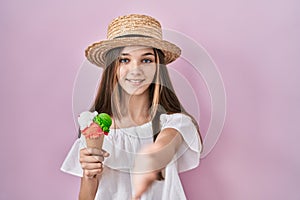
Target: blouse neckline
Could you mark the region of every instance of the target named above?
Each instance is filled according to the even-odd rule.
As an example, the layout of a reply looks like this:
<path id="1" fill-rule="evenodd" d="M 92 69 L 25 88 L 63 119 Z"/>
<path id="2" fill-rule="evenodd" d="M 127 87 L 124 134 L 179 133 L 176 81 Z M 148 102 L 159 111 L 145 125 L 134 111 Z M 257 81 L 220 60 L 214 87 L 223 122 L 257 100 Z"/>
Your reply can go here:
<path id="1" fill-rule="evenodd" d="M 133 126 L 122 128 L 110 128 L 110 130 L 118 131 L 119 130 L 125 130 L 137 128 L 143 128 L 144 127 L 152 124 L 152 121 L 150 121 L 145 123 L 144 123 L 140 125 Z"/>

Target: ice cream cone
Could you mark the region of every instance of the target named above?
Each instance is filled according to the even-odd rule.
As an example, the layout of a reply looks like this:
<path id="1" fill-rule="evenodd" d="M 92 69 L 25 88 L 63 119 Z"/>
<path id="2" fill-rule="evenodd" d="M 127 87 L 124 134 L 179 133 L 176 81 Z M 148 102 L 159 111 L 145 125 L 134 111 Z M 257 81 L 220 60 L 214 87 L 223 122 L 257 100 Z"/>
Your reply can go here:
<path id="1" fill-rule="evenodd" d="M 87 147 L 91 148 L 95 148 L 102 149 L 102 146 L 104 138 L 104 133 L 100 126 L 97 124 L 93 122 L 90 126 L 83 130 L 82 133 L 85 137 L 86 139 Z"/>
<path id="2" fill-rule="evenodd" d="M 97 138 L 86 138 L 87 147 L 90 148 L 96 148 L 102 150 L 102 147 L 104 139 L 104 135 L 102 135 Z"/>
<path id="3" fill-rule="evenodd" d="M 111 126 L 112 122 L 112 121 L 109 115 L 105 113 L 100 113 L 99 116 L 97 111 L 93 112 L 86 111 L 82 113 L 78 116 L 78 121 L 82 135 L 84 135 L 86 139 L 87 147 L 92 148 L 97 148 L 101 150 L 102 150 L 103 141 L 104 139 L 104 135 L 108 135 L 110 126 Z"/>

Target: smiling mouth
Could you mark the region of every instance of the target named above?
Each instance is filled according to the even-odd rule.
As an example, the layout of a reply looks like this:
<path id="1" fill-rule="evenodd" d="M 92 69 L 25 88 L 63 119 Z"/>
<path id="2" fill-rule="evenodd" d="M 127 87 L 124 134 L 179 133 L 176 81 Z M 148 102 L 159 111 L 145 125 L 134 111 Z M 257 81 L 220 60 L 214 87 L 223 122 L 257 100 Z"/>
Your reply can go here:
<path id="1" fill-rule="evenodd" d="M 143 82 L 144 81 L 146 80 L 144 79 L 125 79 L 125 80 L 135 84 L 139 84 Z"/>

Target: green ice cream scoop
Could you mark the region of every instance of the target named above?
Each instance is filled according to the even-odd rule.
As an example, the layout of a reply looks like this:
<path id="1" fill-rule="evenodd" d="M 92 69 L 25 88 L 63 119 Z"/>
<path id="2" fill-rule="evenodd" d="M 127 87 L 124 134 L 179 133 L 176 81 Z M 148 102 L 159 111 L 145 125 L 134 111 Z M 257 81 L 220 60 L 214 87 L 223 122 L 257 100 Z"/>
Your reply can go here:
<path id="1" fill-rule="evenodd" d="M 112 119 L 111 118 L 108 114 L 104 113 L 102 113 L 98 114 L 98 115 L 94 117 L 93 121 L 99 125 L 102 129 L 104 132 L 108 133 L 110 130 L 109 129 L 112 123 Z"/>

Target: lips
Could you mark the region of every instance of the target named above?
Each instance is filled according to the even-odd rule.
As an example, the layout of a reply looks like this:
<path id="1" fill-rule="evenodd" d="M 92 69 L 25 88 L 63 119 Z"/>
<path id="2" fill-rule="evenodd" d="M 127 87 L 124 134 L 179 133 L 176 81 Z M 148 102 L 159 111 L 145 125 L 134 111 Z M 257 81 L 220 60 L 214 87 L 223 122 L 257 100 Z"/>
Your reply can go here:
<path id="1" fill-rule="evenodd" d="M 127 81 L 134 84 L 140 84 L 144 81 L 146 80 L 144 79 L 124 79 Z"/>

